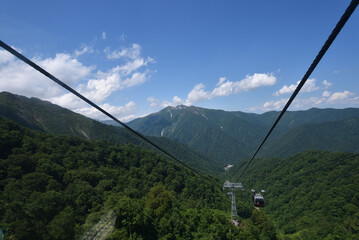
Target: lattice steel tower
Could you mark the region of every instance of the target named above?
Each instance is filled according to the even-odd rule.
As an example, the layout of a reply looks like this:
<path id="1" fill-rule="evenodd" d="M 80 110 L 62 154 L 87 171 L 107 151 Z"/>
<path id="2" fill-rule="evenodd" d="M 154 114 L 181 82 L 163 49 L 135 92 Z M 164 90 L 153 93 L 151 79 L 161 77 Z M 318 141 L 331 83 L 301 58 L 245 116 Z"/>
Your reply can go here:
<path id="1" fill-rule="evenodd" d="M 228 181 L 226 181 L 223 186 L 223 189 L 228 188 L 231 190 L 231 191 L 226 194 L 231 195 L 232 202 L 231 205 L 231 219 L 233 220 L 237 215 L 236 205 L 235 198 L 235 189 L 240 188 L 242 188 L 242 184 L 240 183 L 232 183 Z"/>

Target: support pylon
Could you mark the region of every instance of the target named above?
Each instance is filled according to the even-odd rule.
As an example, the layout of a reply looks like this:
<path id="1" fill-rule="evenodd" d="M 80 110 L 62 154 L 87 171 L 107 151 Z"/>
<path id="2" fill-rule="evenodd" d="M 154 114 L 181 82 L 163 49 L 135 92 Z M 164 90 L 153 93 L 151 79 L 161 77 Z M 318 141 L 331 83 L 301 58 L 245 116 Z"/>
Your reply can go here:
<path id="1" fill-rule="evenodd" d="M 223 189 L 228 188 L 231 190 L 231 191 L 226 194 L 231 195 L 231 200 L 232 198 L 231 205 L 231 220 L 235 220 L 234 219 L 237 215 L 236 205 L 235 198 L 235 189 L 240 188 L 242 188 L 242 184 L 240 183 L 232 183 L 228 181 L 226 181 L 223 186 Z"/>

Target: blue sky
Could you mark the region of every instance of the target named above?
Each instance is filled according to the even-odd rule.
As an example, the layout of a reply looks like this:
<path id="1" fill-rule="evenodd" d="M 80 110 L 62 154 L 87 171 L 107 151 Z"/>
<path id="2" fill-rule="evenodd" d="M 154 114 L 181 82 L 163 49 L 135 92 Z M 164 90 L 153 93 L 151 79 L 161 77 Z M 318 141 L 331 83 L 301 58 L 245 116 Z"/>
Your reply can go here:
<path id="1" fill-rule="evenodd" d="M 62 80 L 122 120 L 127 121 L 159 110 L 167 106 L 181 104 L 198 106 L 207 108 L 260 113 L 272 110 L 280 110 L 304 74 L 350 2 L 346 0 L 316 1 L 239 1 L 136 1 L 13 1 L 3 1 L 0 11 L 0 40 L 14 47 Z M 299 110 L 313 108 L 336 108 L 359 107 L 359 13 L 357 9 L 322 60 L 289 110 Z M 96 119 L 105 119 L 102 115 L 0 49 L 0 91 L 8 91 L 18 94 L 44 99 Z"/>

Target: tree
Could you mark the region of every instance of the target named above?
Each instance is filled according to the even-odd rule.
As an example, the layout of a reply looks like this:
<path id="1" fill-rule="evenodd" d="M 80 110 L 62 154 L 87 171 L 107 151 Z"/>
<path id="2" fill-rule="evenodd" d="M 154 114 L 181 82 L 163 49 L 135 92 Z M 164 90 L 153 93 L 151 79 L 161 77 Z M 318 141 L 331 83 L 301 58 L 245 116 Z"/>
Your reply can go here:
<path id="1" fill-rule="evenodd" d="M 68 206 L 64 209 L 50 221 L 47 227 L 47 230 L 52 240 L 65 240 L 72 239 L 74 235 L 74 229 L 76 221 L 75 216 L 74 210 L 69 206 Z"/>

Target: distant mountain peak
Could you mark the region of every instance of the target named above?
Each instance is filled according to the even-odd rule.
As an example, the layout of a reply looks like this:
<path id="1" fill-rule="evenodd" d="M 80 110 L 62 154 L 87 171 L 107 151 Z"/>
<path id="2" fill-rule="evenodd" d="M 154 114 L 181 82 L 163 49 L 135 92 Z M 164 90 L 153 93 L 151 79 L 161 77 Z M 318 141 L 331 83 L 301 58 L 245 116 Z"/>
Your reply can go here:
<path id="1" fill-rule="evenodd" d="M 169 106 L 166 108 L 164 108 L 168 110 L 169 109 L 174 109 L 181 110 L 189 108 L 188 106 L 184 105 L 176 105 L 178 106 L 173 107 L 175 106 Z"/>

